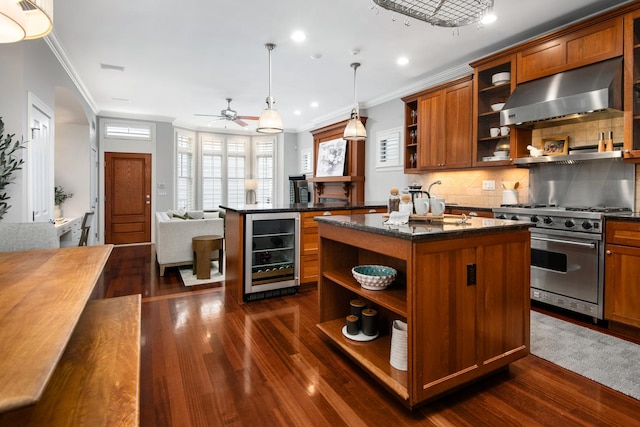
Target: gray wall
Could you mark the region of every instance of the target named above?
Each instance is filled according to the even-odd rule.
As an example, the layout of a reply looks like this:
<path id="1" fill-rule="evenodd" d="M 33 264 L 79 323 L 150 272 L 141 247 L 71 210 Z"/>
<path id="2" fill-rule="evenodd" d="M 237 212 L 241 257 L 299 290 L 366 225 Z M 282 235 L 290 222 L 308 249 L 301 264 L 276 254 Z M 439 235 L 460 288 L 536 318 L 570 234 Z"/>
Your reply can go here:
<path id="1" fill-rule="evenodd" d="M 86 122 L 95 121 L 95 116 L 90 105 L 86 102 L 43 38 L 15 43 L 0 44 L 0 56 L 2 63 L 0 70 L 0 113 L 5 123 L 5 132 L 14 133 L 20 138 L 28 139 L 30 126 L 27 122 L 28 112 L 27 96 L 30 91 L 56 113 L 56 103 L 55 90 L 57 86 L 67 88 L 81 104 L 86 117 Z M 22 171 L 18 171 L 15 182 L 7 187 L 7 192 L 10 197 L 9 203 L 11 207 L 4 220 L 8 222 L 26 221 L 30 218 L 27 209 L 27 185 L 26 176 L 29 165 L 26 164 Z"/>

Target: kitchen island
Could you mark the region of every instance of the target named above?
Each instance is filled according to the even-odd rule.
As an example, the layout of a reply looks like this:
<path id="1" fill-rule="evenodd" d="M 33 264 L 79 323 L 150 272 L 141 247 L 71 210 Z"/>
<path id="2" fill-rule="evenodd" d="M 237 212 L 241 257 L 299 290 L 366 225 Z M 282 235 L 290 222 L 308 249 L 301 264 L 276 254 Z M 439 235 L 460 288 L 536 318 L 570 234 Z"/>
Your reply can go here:
<path id="1" fill-rule="evenodd" d="M 445 217 L 444 222 L 431 224 L 419 222 L 398 226 L 385 225 L 386 218 L 380 214 L 316 217 L 319 224 L 320 279 L 318 283 L 319 299 L 319 328 L 331 342 L 353 359 L 410 408 L 497 370 L 529 353 L 529 309 L 530 237 L 527 223 L 484 218 Z M 352 341 L 342 332 L 352 299 L 361 299 L 378 314 L 379 337 L 368 342 Z M 351 275 L 353 266 L 367 264 L 387 265 L 396 269 L 399 275 L 388 289 L 373 291 L 362 288 Z M 396 319 L 407 323 L 407 371 L 396 370 L 390 363 L 391 324 Z"/>
<path id="2" fill-rule="evenodd" d="M 256 254 L 247 255 L 246 247 L 252 248 L 252 242 L 248 242 L 247 227 L 247 221 L 256 218 L 296 217 L 298 221 L 296 228 L 296 244 L 297 254 L 290 264 L 294 264 L 296 285 L 285 288 L 292 292 L 297 291 L 299 283 L 316 287 L 318 275 L 318 248 L 317 223 L 312 218 L 323 215 L 347 215 L 374 212 L 386 212 L 386 202 L 365 202 L 359 203 L 333 202 L 331 203 L 260 204 L 246 205 L 245 204 L 219 206 L 225 210 L 226 267 L 225 286 L 238 302 L 242 303 L 250 298 L 245 290 L 245 283 L 248 275 L 246 267 L 247 262 L 251 263 Z M 282 287 L 278 289 L 269 289 L 266 293 L 254 292 L 253 296 L 275 296 L 284 292 Z M 255 274 L 264 276 L 272 273 L 263 271 Z M 287 270 L 289 265 L 280 265 Z"/>

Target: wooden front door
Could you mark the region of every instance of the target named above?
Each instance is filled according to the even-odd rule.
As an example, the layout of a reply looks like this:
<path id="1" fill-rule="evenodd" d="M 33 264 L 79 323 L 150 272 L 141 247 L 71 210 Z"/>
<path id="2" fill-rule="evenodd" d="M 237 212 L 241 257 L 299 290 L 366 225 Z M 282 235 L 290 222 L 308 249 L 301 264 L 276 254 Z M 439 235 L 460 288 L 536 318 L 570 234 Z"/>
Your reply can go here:
<path id="1" fill-rule="evenodd" d="M 124 244 L 150 242 L 151 238 L 151 155 L 136 153 L 105 153 L 105 243 Z"/>

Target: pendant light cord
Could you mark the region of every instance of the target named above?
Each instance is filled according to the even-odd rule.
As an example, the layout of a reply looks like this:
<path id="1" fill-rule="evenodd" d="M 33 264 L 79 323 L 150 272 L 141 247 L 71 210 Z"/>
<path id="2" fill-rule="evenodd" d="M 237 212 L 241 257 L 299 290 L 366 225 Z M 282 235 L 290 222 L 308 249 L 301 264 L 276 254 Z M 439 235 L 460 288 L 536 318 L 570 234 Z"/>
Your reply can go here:
<path id="1" fill-rule="evenodd" d="M 358 108 L 357 103 L 357 98 L 356 94 L 357 88 L 357 82 L 356 75 L 357 69 L 360 65 L 360 63 L 352 63 L 351 66 L 353 67 L 354 71 L 354 109 L 357 115 L 359 116 Z"/>
<path id="2" fill-rule="evenodd" d="M 266 43 L 265 46 L 268 50 L 268 68 L 269 66 L 268 93 L 267 103 L 269 109 L 272 109 L 272 105 L 274 101 L 271 95 L 272 75 L 272 68 L 271 53 L 274 48 L 275 48 L 275 44 L 271 43 Z"/>

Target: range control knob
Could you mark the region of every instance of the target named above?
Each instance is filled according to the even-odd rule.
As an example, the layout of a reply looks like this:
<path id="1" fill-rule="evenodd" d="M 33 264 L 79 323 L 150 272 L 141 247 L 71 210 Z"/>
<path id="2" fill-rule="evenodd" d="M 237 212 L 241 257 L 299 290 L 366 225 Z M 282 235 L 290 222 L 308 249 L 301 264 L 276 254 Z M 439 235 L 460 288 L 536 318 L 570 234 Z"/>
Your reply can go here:
<path id="1" fill-rule="evenodd" d="M 574 220 L 570 219 L 569 219 L 565 221 L 565 227 L 570 228 L 571 228 L 575 226 L 575 224 Z"/>
<path id="2" fill-rule="evenodd" d="M 534 223 L 535 223 L 539 222 L 539 218 L 535 215 L 533 215 L 532 217 L 531 215 L 530 221 Z"/>
<path id="3" fill-rule="evenodd" d="M 592 224 L 588 221 L 584 221 L 582 224 L 582 228 L 586 230 L 588 230 L 592 228 Z"/>
<path id="4" fill-rule="evenodd" d="M 502 220 L 506 219 L 506 215 L 504 214 L 499 214 L 495 217 L 498 219 L 504 219 Z"/>
<path id="5" fill-rule="evenodd" d="M 551 224 L 553 223 L 553 219 L 550 217 L 545 217 L 543 220 L 544 223 L 547 224 Z"/>
<path id="6" fill-rule="evenodd" d="M 515 221 L 519 220 L 519 217 L 516 215 L 512 215 L 510 219 Z"/>

